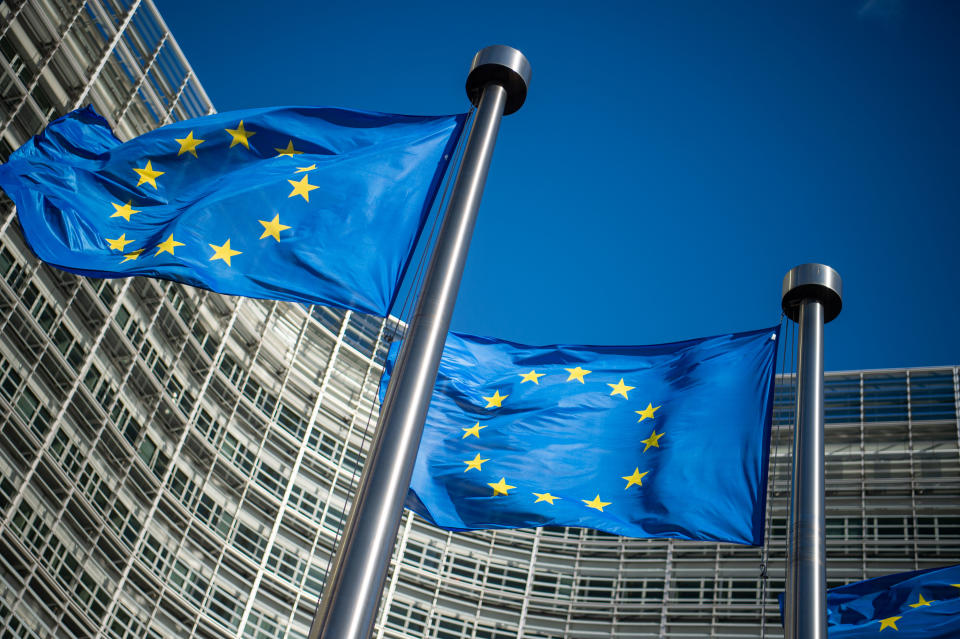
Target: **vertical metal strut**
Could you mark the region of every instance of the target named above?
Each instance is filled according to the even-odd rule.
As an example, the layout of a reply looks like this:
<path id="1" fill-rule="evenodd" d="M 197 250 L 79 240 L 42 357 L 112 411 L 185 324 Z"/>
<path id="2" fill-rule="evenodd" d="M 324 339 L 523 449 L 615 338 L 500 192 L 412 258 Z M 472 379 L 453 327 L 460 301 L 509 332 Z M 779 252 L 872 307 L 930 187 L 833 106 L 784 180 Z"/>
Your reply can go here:
<path id="1" fill-rule="evenodd" d="M 467 94 L 478 108 L 422 289 L 384 401 L 358 491 L 309 634 L 309 639 L 366 639 L 371 634 L 410 481 L 424 423 L 465 262 L 501 118 L 522 107 L 530 77 L 530 65 L 520 51 L 499 45 L 485 48 L 476 54 L 466 84 Z"/>
<path id="2" fill-rule="evenodd" d="M 786 573 L 785 618 L 785 635 L 787 639 L 827 639 L 824 490 L 824 383 L 823 340 L 824 324 L 838 316 L 842 306 L 842 285 L 840 275 L 829 266 L 818 264 L 803 264 L 789 271 L 783 279 L 782 307 L 788 317 L 799 324 L 796 420 L 795 426 L 789 538 Z"/>

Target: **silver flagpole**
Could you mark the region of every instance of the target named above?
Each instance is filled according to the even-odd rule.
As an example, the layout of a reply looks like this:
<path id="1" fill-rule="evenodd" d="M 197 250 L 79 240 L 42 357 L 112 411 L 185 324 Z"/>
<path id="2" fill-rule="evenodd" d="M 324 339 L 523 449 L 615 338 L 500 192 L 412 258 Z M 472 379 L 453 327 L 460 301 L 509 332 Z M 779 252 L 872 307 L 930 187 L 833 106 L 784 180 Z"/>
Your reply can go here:
<path id="1" fill-rule="evenodd" d="M 474 57 L 466 84 L 467 95 L 478 108 L 421 292 L 386 394 L 358 491 L 310 631 L 309 639 L 366 639 L 371 635 L 432 392 L 501 119 L 519 109 L 524 103 L 531 72 L 529 63 L 520 51 L 498 44 L 481 50 Z"/>
<path id="2" fill-rule="evenodd" d="M 823 340 L 824 324 L 838 316 L 842 306 L 842 283 L 839 274 L 828 266 L 820 264 L 804 264 L 791 269 L 784 278 L 782 289 L 782 308 L 788 317 L 799 324 L 796 420 L 794 442 L 789 541 L 787 559 L 785 605 L 785 639 L 827 639 L 824 491 L 824 425 Z"/>

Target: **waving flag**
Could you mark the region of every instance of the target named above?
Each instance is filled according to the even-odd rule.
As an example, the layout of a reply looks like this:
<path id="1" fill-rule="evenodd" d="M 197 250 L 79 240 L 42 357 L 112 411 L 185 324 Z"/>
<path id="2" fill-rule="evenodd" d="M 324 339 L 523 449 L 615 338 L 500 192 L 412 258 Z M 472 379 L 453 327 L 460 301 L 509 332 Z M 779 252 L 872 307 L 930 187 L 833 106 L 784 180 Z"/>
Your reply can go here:
<path id="1" fill-rule="evenodd" d="M 960 636 L 960 564 L 947 567 L 893 574 L 841 586 L 828 591 L 827 600 L 828 632 L 830 639 L 852 639 L 892 637 L 899 639 L 954 639 Z M 780 595 L 781 615 L 783 608 L 783 595 Z"/>
<path id="2" fill-rule="evenodd" d="M 442 529 L 463 530 L 554 525 L 586 527 L 632 537 L 666 537 L 761 545 L 778 328 L 651 346 L 559 346 L 533 347 L 492 339 L 451 333 L 447 338 L 406 505 Z M 387 365 L 387 379 L 397 352 L 393 350 Z"/>
<path id="3" fill-rule="evenodd" d="M 61 117 L 15 152 L 0 170 L 0 185 L 16 203 L 21 226 L 29 245 L 41 259 L 64 270 L 95 277 L 149 276 L 173 280 L 227 294 L 338 306 L 386 316 L 460 133 L 466 116 L 415 117 L 324 108 L 277 107 L 221 113 L 168 125 L 124 143 L 116 139 L 105 120 L 88 107 Z"/>

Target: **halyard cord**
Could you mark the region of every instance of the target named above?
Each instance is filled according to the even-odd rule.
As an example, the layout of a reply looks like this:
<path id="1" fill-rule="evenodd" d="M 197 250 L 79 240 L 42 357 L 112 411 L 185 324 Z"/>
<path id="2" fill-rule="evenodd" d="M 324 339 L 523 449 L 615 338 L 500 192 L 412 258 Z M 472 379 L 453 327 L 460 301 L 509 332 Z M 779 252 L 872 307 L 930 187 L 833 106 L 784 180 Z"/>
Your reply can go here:
<path id="1" fill-rule="evenodd" d="M 775 432 L 771 434 L 774 439 L 773 464 L 768 479 L 768 493 L 766 507 L 764 543 L 762 549 L 762 558 L 760 575 L 762 584 L 759 610 L 761 619 L 761 638 L 766 638 L 766 607 L 769 581 L 768 568 L 769 548 L 771 533 L 771 523 L 773 507 L 772 503 L 776 495 L 777 465 L 779 457 L 782 429 L 782 420 L 778 420 L 775 426 Z M 794 373 L 795 355 L 794 341 L 796 334 L 791 322 L 781 313 L 781 335 L 786 338 L 782 340 L 780 374 L 781 384 L 789 372 L 794 377 L 791 386 L 794 391 L 793 395 L 795 398 L 795 389 L 793 385 L 796 381 Z M 776 406 L 776 386 L 774 396 L 774 409 Z M 789 365 L 787 365 L 787 355 L 791 356 Z"/>

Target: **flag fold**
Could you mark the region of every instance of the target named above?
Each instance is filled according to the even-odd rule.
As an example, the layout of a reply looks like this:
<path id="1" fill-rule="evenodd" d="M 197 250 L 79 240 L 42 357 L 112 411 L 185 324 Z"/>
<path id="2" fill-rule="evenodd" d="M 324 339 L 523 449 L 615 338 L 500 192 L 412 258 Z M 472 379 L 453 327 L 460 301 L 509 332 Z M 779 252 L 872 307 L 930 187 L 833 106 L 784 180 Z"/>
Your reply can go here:
<path id="1" fill-rule="evenodd" d="M 890 636 L 899 639 L 954 639 L 960 636 L 960 565 L 893 574 L 862 581 L 830 589 L 827 594 L 827 611 L 828 633 L 830 639 L 854 639 Z M 782 615 L 785 598 L 781 594 L 780 601 Z"/>
<path id="2" fill-rule="evenodd" d="M 172 280 L 232 295 L 331 305 L 382 315 L 388 312 L 463 125 L 465 115 L 422 117 L 311 107 L 260 108 L 216 114 L 168 125 L 121 143 L 103 118 L 87 107 L 62 116 L 12 154 L 0 170 L 0 185 L 15 202 L 26 240 L 39 258 L 64 270 L 95 277 L 149 276 Z"/>
<path id="3" fill-rule="evenodd" d="M 778 328 L 651 346 L 527 346 L 498 340 L 452 333 L 447 338 L 406 505 L 442 529 L 457 530 L 551 526 L 585 527 L 631 537 L 656 537 L 761 544 Z M 394 344 L 386 367 L 383 394 L 398 350 Z"/>

